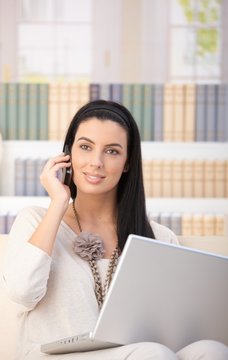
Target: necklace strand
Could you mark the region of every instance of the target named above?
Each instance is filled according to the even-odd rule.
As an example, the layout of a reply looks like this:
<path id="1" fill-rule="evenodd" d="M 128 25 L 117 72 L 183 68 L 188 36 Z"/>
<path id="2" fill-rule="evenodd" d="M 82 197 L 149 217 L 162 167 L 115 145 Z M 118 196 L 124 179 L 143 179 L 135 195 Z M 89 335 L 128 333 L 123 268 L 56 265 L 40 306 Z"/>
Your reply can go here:
<path id="1" fill-rule="evenodd" d="M 101 278 L 98 270 L 97 263 L 94 259 L 88 261 L 94 278 L 95 286 L 95 293 L 99 307 L 100 309 L 101 307 L 109 287 L 114 273 L 116 269 L 118 261 L 118 257 L 119 251 L 118 252 L 118 247 L 117 245 L 113 252 L 110 259 L 104 284 L 102 288 Z M 82 229 L 80 221 L 79 216 L 75 207 L 75 201 L 74 199 L 72 205 L 74 214 L 80 233 L 82 233 Z"/>

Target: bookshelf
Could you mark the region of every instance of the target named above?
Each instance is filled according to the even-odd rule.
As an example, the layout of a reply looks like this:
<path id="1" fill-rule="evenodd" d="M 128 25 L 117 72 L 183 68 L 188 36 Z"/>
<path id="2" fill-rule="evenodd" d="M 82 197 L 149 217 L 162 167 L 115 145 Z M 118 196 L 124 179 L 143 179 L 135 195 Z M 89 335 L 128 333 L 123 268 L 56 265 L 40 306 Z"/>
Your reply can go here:
<path id="1" fill-rule="evenodd" d="M 35 159 L 40 158 L 46 159 L 56 155 L 62 152 L 62 143 L 59 141 L 42 141 L 36 140 L 32 141 L 14 140 L 7 141 L 3 141 L 2 155 L 1 172 L 2 175 L 0 181 L 0 192 L 1 196 L 14 196 L 14 185 L 15 177 L 14 160 L 19 157 Z"/>
<path id="2" fill-rule="evenodd" d="M 142 141 L 142 155 L 143 159 L 197 159 L 224 160 L 228 159 L 228 142 L 163 142 L 152 142 L 148 141 L 146 142 Z"/>
<path id="3" fill-rule="evenodd" d="M 47 196 L 15 196 L 15 170 L 14 163 L 16 158 L 21 158 L 38 159 L 36 158 L 46 159 L 62 152 L 62 141 L 34 140 L 4 140 L 2 146 L 2 154 L 0 188 L 0 213 L 9 214 L 9 223 L 10 225 L 16 213 L 25 206 L 38 206 L 47 207 L 50 201 Z M 158 142 L 142 141 L 142 154 L 143 160 L 160 159 L 172 159 L 181 160 L 185 159 L 224 160 L 228 160 L 228 143 L 208 142 Z M 178 213 L 183 215 L 192 212 L 205 215 L 210 214 L 215 216 L 223 213 L 225 221 L 224 228 L 226 236 L 228 233 L 228 198 L 205 198 L 199 197 L 195 198 L 189 197 L 184 198 L 170 197 L 155 197 L 146 199 L 147 210 L 149 214 L 160 213 L 171 214 Z"/>
<path id="4" fill-rule="evenodd" d="M 2 155 L 0 191 L 1 198 L 0 199 L 1 205 L 6 204 L 7 198 L 13 198 L 14 194 L 14 181 L 15 177 L 14 160 L 21 157 L 34 159 L 39 158 L 48 158 L 62 152 L 62 147 L 63 143 L 60 141 L 32 141 L 12 140 L 10 141 L 3 141 Z M 142 142 L 142 155 L 143 159 L 205 159 L 224 160 L 228 159 L 228 143 L 206 143 L 196 142 L 192 143 L 146 142 Z M 189 204 L 192 202 L 192 206 L 201 211 L 225 211 L 228 215 L 228 199 L 214 199 L 198 198 L 194 199 L 184 198 L 180 199 L 176 198 L 153 198 L 147 200 L 149 208 L 153 210 L 164 211 L 171 208 L 175 211 L 180 211 L 189 208 Z M 44 201 L 44 197 L 39 200 L 40 205 Z M 19 202 L 23 205 L 23 196 Z M 9 199 L 9 209 L 10 211 L 12 201 L 11 203 Z M 24 200 L 27 204 L 27 195 Z"/>

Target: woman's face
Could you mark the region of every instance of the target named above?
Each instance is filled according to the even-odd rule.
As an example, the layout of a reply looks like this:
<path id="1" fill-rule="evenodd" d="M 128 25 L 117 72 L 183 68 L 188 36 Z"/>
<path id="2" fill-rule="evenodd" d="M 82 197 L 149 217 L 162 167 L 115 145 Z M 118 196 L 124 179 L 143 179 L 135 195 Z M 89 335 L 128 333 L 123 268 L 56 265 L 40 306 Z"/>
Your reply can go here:
<path id="1" fill-rule="evenodd" d="M 94 117 L 92 117 L 80 124 L 77 131 L 71 152 L 71 158 L 73 169 L 73 180 L 77 187 L 77 192 L 83 192 L 89 194 L 103 194 L 112 192 L 116 192 L 117 186 L 122 173 L 127 169 L 127 131 L 117 123 L 110 120 L 100 120 Z"/>

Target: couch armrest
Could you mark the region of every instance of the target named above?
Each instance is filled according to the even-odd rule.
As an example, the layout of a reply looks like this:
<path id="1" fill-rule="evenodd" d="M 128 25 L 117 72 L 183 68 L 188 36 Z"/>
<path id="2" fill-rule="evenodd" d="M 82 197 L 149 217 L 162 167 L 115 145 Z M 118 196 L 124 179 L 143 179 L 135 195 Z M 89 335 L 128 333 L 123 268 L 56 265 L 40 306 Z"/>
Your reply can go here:
<path id="1" fill-rule="evenodd" d="M 178 236 L 181 245 L 194 248 L 201 250 L 210 252 L 222 255 L 228 256 L 228 237 L 214 236 Z"/>
<path id="2" fill-rule="evenodd" d="M 3 288 L 2 277 L 2 259 L 5 245 L 8 240 L 8 235 L 0 235 L 0 337 L 1 341 L 0 352 L 0 359 L 9 360 L 13 360 L 15 352 L 16 344 L 17 332 L 16 313 L 17 313 L 16 309 L 16 305 L 12 302 L 11 302 Z"/>

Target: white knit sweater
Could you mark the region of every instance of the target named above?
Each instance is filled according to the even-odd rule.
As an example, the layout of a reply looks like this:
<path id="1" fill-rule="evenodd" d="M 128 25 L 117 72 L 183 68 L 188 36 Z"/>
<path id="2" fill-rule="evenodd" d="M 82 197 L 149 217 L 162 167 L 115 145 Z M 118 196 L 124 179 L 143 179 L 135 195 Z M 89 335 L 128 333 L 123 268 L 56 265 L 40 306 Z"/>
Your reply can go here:
<path id="1" fill-rule="evenodd" d="M 18 304 L 19 324 L 21 328 L 19 332 L 17 360 L 26 359 L 26 355 L 44 343 L 68 336 L 89 331 L 94 327 L 99 311 L 94 291 L 94 280 L 88 263 L 76 255 L 71 248 L 76 235 L 66 223 L 62 222 L 58 231 L 54 249 L 51 257 L 37 247 L 32 245 L 28 241 L 47 209 L 36 207 L 30 207 L 21 211 L 17 217 L 12 228 L 4 262 L 4 280 L 8 294 L 12 300 Z M 173 243 L 178 243 L 177 238 L 171 230 L 163 226 L 153 222 L 152 227 L 156 238 L 162 241 Z M 108 264 L 108 259 L 101 259 L 98 264 L 103 282 Z"/>

